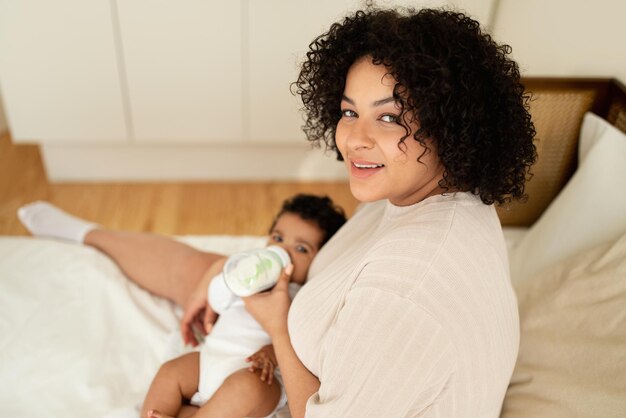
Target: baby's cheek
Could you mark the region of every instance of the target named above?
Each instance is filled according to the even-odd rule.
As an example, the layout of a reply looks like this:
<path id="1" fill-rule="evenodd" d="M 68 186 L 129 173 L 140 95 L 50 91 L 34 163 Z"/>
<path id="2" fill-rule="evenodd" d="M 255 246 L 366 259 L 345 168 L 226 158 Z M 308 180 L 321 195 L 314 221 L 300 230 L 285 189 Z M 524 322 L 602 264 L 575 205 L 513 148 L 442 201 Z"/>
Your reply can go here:
<path id="1" fill-rule="evenodd" d="M 292 275 L 292 281 L 296 283 L 303 284 L 306 278 L 306 273 L 307 273 L 306 269 L 303 270 L 301 265 L 300 265 L 296 264 L 294 264 L 294 271 Z"/>

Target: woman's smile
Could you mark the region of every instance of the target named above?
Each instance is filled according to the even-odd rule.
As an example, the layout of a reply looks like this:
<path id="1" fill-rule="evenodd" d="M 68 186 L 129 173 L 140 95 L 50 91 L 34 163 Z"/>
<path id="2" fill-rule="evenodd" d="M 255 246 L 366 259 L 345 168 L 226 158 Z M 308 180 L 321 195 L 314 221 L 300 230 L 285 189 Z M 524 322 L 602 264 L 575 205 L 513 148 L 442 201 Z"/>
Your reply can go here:
<path id="1" fill-rule="evenodd" d="M 350 160 L 351 164 L 351 175 L 357 178 L 366 178 L 375 174 L 384 169 L 384 164 L 381 164 L 363 160 Z"/>

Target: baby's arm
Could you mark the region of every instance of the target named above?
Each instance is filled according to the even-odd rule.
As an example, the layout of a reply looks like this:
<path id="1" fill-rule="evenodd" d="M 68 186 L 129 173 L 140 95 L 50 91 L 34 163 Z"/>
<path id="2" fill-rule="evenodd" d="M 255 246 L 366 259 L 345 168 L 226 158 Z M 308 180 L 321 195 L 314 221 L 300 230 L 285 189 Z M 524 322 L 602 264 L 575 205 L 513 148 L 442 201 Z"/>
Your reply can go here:
<path id="1" fill-rule="evenodd" d="M 274 371 L 278 364 L 272 343 L 263 347 L 245 360 L 251 363 L 250 367 L 247 369 L 251 372 L 259 371 L 261 373 L 257 373 L 262 381 L 266 382 L 270 386 L 274 378 Z"/>
<path id="2" fill-rule="evenodd" d="M 201 343 L 196 336 L 194 330 L 204 335 L 209 333 L 218 316 L 208 304 L 208 289 L 212 279 L 221 272 L 226 261 L 227 257 L 222 257 L 213 263 L 206 272 L 190 296 L 185 307 L 185 312 L 181 321 L 181 331 L 184 343 L 195 346 Z"/>

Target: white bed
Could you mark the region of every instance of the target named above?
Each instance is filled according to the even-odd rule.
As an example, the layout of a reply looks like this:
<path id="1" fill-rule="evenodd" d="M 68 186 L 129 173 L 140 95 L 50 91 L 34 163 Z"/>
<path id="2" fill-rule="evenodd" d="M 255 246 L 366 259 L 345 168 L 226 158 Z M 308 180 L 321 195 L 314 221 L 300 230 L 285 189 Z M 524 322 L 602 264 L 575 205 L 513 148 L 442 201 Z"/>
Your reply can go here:
<path id="1" fill-rule="evenodd" d="M 579 151 L 579 165 L 575 174 L 539 219 L 529 228 L 505 229 L 522 321 L 522 341 L 520 356 L 504 406 L 502 417 L 571 417 L 575 416 L 626 417 L 626 210 L 626 135 L 591 114 L 585 120 Z M 178 338 L 178 311 L 171 303 L 151 295 L 129 282 L 109 259 L 91 248 L 50 240 L 19 237 L 0 237 L 0 415 L 17 418 L 43 415 L 55 417 L 107 416 L 119 408 L 128 408 L 141 402 L 153 375 L 163 361 L 183 350 Z M 201 249 L 229 253 L 263 245 L 264 237 L 207 236 L 179 238 Z"/>
<path id="2" fill-rule="evenodd" d="M 56 240 L 13 237 L 2 237 L 0 241 L 0 410 L 0 415 L 8 417 L 33 417 L 43 413 L 52 417 L 104 417 L 119 409 L 126 410 L 141 403 L 153 376 L 161 363 L 184 350 L 178 334 L 179 310 L 170 302 L 154 296 L 130 282 L 110 259 L 94 249 Z M 204 236 L 188 236 L 180 239 L 201 249 L 228 253 L 263 246 L 266 237 Z M 523 230 L 514 230 L 511 236 L 514 240 L 523 234 Z"/>

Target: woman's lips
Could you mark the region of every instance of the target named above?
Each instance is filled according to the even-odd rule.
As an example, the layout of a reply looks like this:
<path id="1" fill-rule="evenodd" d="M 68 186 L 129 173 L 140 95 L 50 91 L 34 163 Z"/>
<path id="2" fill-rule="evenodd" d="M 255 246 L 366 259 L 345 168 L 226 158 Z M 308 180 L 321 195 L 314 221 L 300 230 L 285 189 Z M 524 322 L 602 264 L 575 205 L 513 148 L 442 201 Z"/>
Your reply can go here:
<path id="1" fill-rule="evenodd" d="M 367 178 L 379 172 L 384 168 L 383 164 L 360 160 L 351 160 L 350 163 L 351 171 L 351 175 L 356 178 L 362 179 Z"/>

